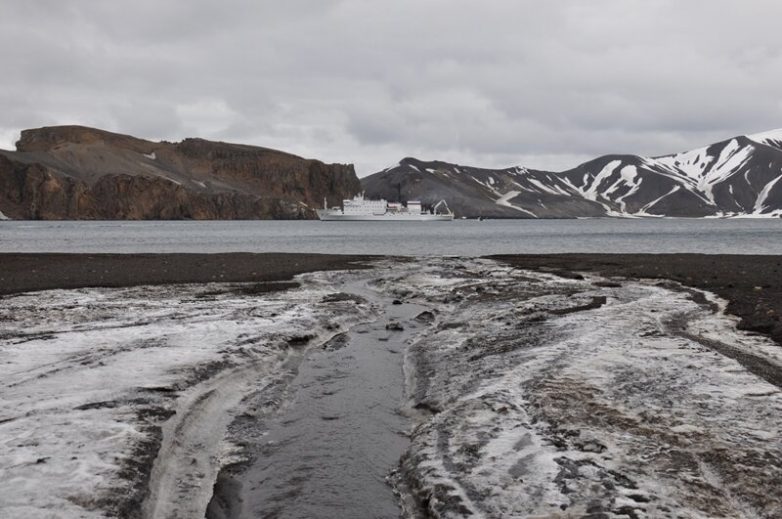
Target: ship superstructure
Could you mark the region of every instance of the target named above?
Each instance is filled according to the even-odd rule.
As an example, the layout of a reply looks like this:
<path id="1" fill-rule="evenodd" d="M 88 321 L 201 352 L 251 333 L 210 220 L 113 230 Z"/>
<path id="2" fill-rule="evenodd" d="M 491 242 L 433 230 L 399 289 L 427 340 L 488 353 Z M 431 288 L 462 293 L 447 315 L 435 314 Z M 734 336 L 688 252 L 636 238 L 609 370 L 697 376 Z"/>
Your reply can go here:
<path id="1" fill-rule="evenodd" d="M 454 215 L 448 208 L 444 201 L 438 202 L 433 209 L 428 211 L 424 209 L 420 201 L 408 201 L 406 205 L 396 202 L 390 203 L 383 199 L 377 200 L 366 199 L 362 193 L 350 199 L 343 200 L 342 207 L 336 207 L 328 208 L 325 199 L 323 209 L 317 211 L 319 219 L 329 221 L 448 221 L 453 220 Z M 445 206 L 445 212 L 436 212 L 441 206 Z"/>

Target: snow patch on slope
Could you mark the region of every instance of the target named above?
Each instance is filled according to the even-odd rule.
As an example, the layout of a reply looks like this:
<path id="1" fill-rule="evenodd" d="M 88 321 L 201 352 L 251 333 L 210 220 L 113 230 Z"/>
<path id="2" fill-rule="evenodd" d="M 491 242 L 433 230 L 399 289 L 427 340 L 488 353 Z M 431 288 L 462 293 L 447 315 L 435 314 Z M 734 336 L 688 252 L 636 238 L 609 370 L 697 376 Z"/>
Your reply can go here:
<path id="1" fill-rule="evenodd" d="M 731 139 L 716 158 L 709 154 L 709 148 L 705 147 L 686 152 L 647 160 L 648 165 L 654 170 L 666 172 L 679 181 L 683 187 L 711 204 L 716 204 L 713 192 L 714 187 L 739 172 L 752 158 L 753 150 L 752 146 L 742 146 L 737 139 Z"/>
<path id="2" fill-rule="evenodd" d="M 651 167 L 658 165 L 672 174 L 675 178 L 682 178 L 682 172 L 684 175 L 683 179 L 690 181 L 693 186 L 697 186 L 697 181 L 704 176 L 706 171 L 710 168 L 715 158 L 708 154 L 708 148 L 704 147 L 693 150 L 672 155 L 646 160 Z"/>
<path id="3" fill-rule="evenodd" d="M 721 152 L 714 165 L 705 179 L 705 186 L 701 188 L 711 195 L 711 188 L 714 184 L 722 181 L 728 178 L 737 172 L 748 160 L 751 157 L 752 149 L 748 147 L 742 147 L 734 138 Z"/>
<path id="4" fill-rule="evenodd" d="M 512 204 L 511 205 L 510 200 L 517 196 L 522 192 L 518 191 L 509 191 L 496 200 L 495 204 L 502 206 L 511 208 L 528 214 L 533 217 L 537 217 L 535 214 L 528 210 Z"/>
<path id="5" fill-rule="evenodd" d="M 765 203 L 773 187 L 782 179 L 782 175 L 767 183 L 761 191 L 758 196 L 754 205 L 754 213 L 757 214 L 763 213 L 765 208 L 766 210 Z"/>
<path id="6" fill-rule="evenodd" d="M 782 128 L 779 129 L 771 130 L 770 131 L 747 135 L 747 138 L 755 142 L 766 145 L 782 149 Z"/>
<path id="7" fill-rule="evenodd" d="M 675 193 L 681 189 L 681 186 L 674 186 L 672 190 L 667 193 L 648 203 L 639 210 L 636 214 L 640 216 L 651 216 L 658 217 L 663 215 L 649 213 L 649 210 L 665 198 Z"/>
<path id="8" fill-rule="evenodd" d="M 532 184 L 538 188 L 543 192 L 552 194 L 559 195 L 563 194 L 563 190 L 557 186 L 547 186 L 538 180 L 534 178 L 529 178 L 528 181 Z"/>
<path id="9" fill-rule="evenodd" d="M 642 180 L 638 175 L 637 167 L 631 165 L 623 167 L 620 172 L 622 180 L 625 186 L 630 186 L 630 189 L 623 195 L 617 198 L 616 201 L 620 206 L 621 212 L 627 213 L 625 198 L 626 198 L 638 192 L 642 184 Z"/>
<path id="10" fill-rule="evenodd" d="M 615 170 L 622 164 L 621 160 L 613 160 L 604 166 L 600 172 L 592 179 L 592 182 L 588 189 L 581 191 L 584 197 L 593 201 L 597 201 L 598 195 L 598 190 L 602 181 L 610 177 Z M 585 186 L 587 185 L 586 178 L 585 179 Z"/>

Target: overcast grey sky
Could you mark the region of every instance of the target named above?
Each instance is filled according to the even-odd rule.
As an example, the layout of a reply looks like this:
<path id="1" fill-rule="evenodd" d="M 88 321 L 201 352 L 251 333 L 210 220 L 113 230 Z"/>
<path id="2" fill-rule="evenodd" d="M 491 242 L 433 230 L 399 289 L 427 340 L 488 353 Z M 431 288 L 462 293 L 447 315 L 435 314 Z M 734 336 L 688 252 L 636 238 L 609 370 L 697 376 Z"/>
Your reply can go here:
<path id="1" fill-rule="evenodd" d="M 469 0 L 284 0 L 230 1 L 198 0 L 26 1 L 0 0 L 0 148 L 11 149 L 20 129 L 57 124 L 83 124 L 152 139 L 178 140 L 191 136 L 268 146 L 327 161 L 355 163 L 361 177 L 408 156 L 490 167 L 518 165 L 562 170 L 600 154 L 620 152 L 654 155 L 687 149 L 739 134 L 782 127 L 782 3 L 778 0 Z"/>

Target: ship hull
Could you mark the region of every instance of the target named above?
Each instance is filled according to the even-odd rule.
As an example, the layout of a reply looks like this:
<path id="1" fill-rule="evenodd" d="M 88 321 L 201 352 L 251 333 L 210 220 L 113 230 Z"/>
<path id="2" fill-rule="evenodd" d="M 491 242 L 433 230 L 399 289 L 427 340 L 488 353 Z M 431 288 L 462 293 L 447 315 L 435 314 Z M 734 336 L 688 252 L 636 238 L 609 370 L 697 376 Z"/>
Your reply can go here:
<path id="1" fill-rule="evenodd" d="M 453 221 L 453 215 L 421 214 L 396 214 L 368 215 L 347 215 L 338 213 L 334 213 L 320 210 L 318 214 L 319 219 L 323 221 L 371 221 L 396 222 L 405 221 L 409 222 L 418 221 Z"/>

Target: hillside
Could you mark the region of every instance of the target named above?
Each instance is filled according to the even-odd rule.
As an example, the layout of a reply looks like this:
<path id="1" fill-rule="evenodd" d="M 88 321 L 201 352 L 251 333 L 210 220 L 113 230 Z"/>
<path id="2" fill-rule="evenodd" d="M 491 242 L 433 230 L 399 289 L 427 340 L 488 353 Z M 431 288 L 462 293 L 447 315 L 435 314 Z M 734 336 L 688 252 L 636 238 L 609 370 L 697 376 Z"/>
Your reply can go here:
<path id="1" fill-rule="evenodd" d="M 517 167 L 496 170 L 463 166 L 439 161 L 424 161 L 406 157 L 397 165 L 362 179 L 362 186 L 369 197 L 396 200 L 419 199 L 430 205 L 444 198 L 458 216 L 504 218 L 566 218 L 607 216 L 636 217 L 648 216 L 699 217 L 747 216 L 756 217 L 781 217 L 782 211 L 782 130 L 737 137 L 691 151 L 652 158 L 629 155 L 607 155 L 562 172 L 550 172 Z"/>
<path id="2" fill-rule="evenodd" d="M 0 212 L 11 219 L 272 219 L 315 218 L 314 209 L 322 205 L 325 196 L 333 204 L 360 191 L 360 185 L 352 165 L 329 164 L 266 148 L 196 139 L 186 139 L 177 143 L 155 142 L 81 126 L 59 126 L 23 131 L 15 151 L 0 151 Z"/>

